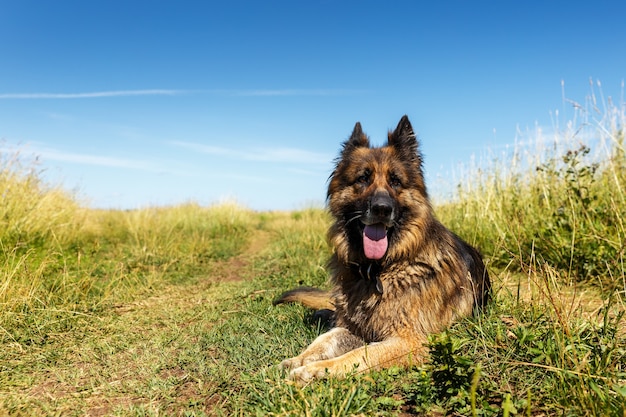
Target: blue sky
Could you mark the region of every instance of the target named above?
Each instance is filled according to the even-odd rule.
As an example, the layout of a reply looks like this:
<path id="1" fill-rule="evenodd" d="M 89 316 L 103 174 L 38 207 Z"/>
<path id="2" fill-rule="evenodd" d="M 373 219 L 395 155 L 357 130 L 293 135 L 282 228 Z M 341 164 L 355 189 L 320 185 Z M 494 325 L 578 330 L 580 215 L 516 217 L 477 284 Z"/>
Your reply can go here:
<path id="1" fill-rule="evenodd" d="M 565 121 L 572 110 L 562 96 L 582 102 L 590 92 L 589 79 L 601 80 L 603 95 L 621 99 L 626 71 L 626 1 L 523 1 L 298 1 L 54 1 L 3 1 L 0 18 L 0 131 L 3 150 L 19 148 L 22 155 L 38 155 L 45 179 L 76 191 L 87 206 L 103 208 L 133 208 L 195 201 L 206 205 L 230 197 L 253 209 L 295 209 L 324 201 L 326 182 L 339 148 L 358 120 L 375 144 L 381 144 L 403 114 L 408 114 L 420 137 L 431 194 L 439 196 L 458 165 L 515 142 L 516 131 L 553 126 L 555 109 Z"/>

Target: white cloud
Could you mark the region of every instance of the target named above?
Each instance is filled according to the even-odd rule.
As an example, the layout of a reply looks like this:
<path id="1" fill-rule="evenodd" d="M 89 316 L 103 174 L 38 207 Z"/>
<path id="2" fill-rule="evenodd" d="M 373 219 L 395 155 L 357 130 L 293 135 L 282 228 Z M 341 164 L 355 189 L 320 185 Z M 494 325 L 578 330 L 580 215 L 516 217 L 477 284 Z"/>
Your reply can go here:
<path id="1" fill-rule="evenodd" d="M 304 176 L 318 177 L 321 175 L 327 175 L 330 173 L 325 170 L 322 172 L 313 170 L 309 170 L 297 168 L 290 168 L 286 171 L 299 175 Z"/>
<path id="2" fill-rule="evenodd" d="M 50 148 L 40 148 L 36 147 L 33 152 L 44 160 L 74 163 L 78 164 L 91 165 L 119 168 L 128 168 L 132 169 L 158 171 L 155 167 L 148 162 L 140 160 L 123 158 L 102 156 L 76 153 L 69 152 L 65 152 Z"/>
<path id="3" fill-rule="evenodd" d="M 10 93 L 0 94 L 0 99 L 74 99 L 97 98 L 118 97 L 141 96 L 161 96 L 165 95 L 170 96 L 184 94 L 190 92 L 183 90 L 157 89 L 149 89 L 145 90 L 120 90 L 95 92 L 77 93 Z"/>
<path id="4" fill-rule="evenodd" d="M 63 122 L 70 121 L 74 120 L 74 117 L 68 114 L 59 113 L 53 112 L 45 112 L 44 111 L 43 116 L 51 120 Z"/>
<path id="5" fill-rule="evenodd" d="M 250 90 L 223 90 L 223 93 L 235 96 L 250 97 L 259 96 L 339 96 L 359 94 L 365 93 L 364 90 L 331 89 L 252 89 Z M 221 90 L 215 90 L 215 92 L 219 92 Z"/>
<path id="6" fill-rule="evenodd" d="M 170 141 L 169 143 L 172 145 L 207 154 L 217 156 L 229 157 L 235 159 L 251 161 L 256 161 L 280 163 L 309 164 L 327 164 L 332 161 L 333 156 L 317 152 L 294 148 L 257 148 L 249 150 L 242 150 L 201 144 L 181 141 Z"/>
<path id="7" fill-rule="evenodd" d="M 267 97 L 290 96 L 341 96 L 359 94 L 367 92 L 363 90 L 329 89 L 250 89 L 246 90 L 228 89 L 198 90 L 154 89 L 143 89 L 141 90 L 118 90 L 74 93 L 44 93 L 40 92 L 30 93 L 0 93 L 0 100 L 23 99 L 80 99 L 101 98 L 122 97 L 145 96 L 171 96 L 187 94 L 196 94 L 225 95 L 239 97 Z"/>
<path id="8" fill-rule="evenodd" d="M 15 158 L 26 161 L 36 160 L 44 162 L 53 161 L 65 163 L 116 168 L 121 168 L 139 170 L 161 173 L 171 173 L 174 171 L 164 170 L 161 163 L 150 162 L 146 160 L 89 154 L 65 151 L 49 147 L 39 142 L 32 142 L 21 144 L 17 144 L 6 142 L 0 145 L 0 153 L 5 153 L 8 155 L 15 155 Z"/>

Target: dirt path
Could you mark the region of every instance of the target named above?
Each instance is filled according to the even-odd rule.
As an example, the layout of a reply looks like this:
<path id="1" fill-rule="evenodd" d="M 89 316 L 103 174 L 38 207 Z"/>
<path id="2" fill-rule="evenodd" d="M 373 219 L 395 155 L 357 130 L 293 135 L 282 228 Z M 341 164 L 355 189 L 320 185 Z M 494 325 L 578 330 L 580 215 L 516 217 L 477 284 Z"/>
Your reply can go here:
<path id="1" fill-rule="evenodd" d="M 253 278 L 248 270 L 250 264 L 254 257 L 268 245 L 271 238 L 271 232 L 257 228 L 252 235 L 245 249 L 238 255 L 223 261 L 212 263 L 207 269 L 207 273 L 200 276 L 196 284 L 178 285 L 169 285 L 160 291 L 159 294 L 129 303 L 113 306 L 114 311 L 121 314 L 127 313 L 138 309 L 155 308 L 161 304 L 186 304 L 195 298 L 197 303 L 206 301 L 206 293 L 207 289 L 217 283 L 232 282 L 237 282 Z"/>
<path id="2" fill-rule="evenodd" d="M 236 256 L 231 258 L 226 261 L 217 263 L 213 266 L 209 280 L 217 280 L 220 282 L 239 281 L 248 278 L 245 271 L 254 257 L 265 248 L 268 246 L 272 234 L 266 230 L 258 229 L 253 233 L 247 246 L 243 252 Z"/>
<path id="3" fill-rule="evenodd" d="M 76 414 L 76 410 L 84 410 L 79 414 L 96 417 L 113 414 L 118 410 L 149 409 L 156 397 L 160 407 L 165 403 L 172 413 L 188 408 L 190 403 L 197 402 L 199 409 L 210 414 L 210 410 L 224 400 L 222 396 L 216 394 L 199 365 L 209 357 L 202 347 L 202 339 L 215 323 L 225 319 L 221 307 L 226 299 L 233 298 L 232 284 L 254 278 L 249 268 L 253 259 L 268 245 L 272 234 L 264 230 L 255 230 L 243 252 L 228 260 L 211 264 L 207 274 L 192 284 L 167 285 L 155 295 L 129 303 L 114 306 L 109 314 L 87 320 L 81 332 L 73 330 L 56 341 L 59 358 L 55 364 L 49 366 L 50 371 L 34 375 L 32 386 L 19 395 L 30 404 L 40 404 L 41 410 L 54 409 L 63 414 Z"/>

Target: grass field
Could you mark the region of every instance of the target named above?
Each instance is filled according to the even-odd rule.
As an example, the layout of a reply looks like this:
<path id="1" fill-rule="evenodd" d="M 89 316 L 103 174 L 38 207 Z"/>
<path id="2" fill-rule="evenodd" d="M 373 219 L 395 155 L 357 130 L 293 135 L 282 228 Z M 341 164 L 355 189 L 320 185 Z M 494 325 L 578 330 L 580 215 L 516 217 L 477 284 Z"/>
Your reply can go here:
<path id="1" fill-rule="evenodd" d="M 272 306 L 272 300 L 284 290 L 299 285 L 326 286 L 325 262 L 330 253 L 324 235 L 330 220 L 322 209 L 259 213 L 228 203 L 206 208 L 194 204 L 129 211 L 100 211 L 83 208 L 69 192 L 43 183 L 34 168 L 21 166 L 19 155 L 4 155 L 0 167 L 0 309 L 0 415 L 125 415 L 271 415 L 316 416 L 381 415 L 626 416 L 626 354 L 624 241 L 626 206 L 623 108 L 611 107 L 572 124 L 560 134 L 573 137 L 563 145 L 542 148 L 541 153 L 516 152 L 503 161 L 469 172 L 452 201 L 436 206 L 439 219 L 483 251 L 495 285 L 492 306 L 481 316 L 463 321 L 430 340 L 431 359 L 425 365 L 314 382 L 302 388 L 289 383 L 275 364 L 296 354 L 324 329 L 312 320 L 311 312 L 297 306 Z"/>

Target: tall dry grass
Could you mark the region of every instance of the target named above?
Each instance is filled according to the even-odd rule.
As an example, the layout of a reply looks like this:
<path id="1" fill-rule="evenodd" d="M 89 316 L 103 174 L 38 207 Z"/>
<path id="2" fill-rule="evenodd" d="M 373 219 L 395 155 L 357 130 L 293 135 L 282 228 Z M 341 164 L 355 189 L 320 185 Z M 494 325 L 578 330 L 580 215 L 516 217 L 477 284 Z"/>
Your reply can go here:
<path id="1" fill-rule="evenodd" d="M 60 187 L 47 184 L 42 181 L 40 173 L 36 164 L 23 165 L 19 152 L 6 154 L 0 153 L 0 189 L 2 204 L 0 204 L 0 243 L 5 251 L 10 251 L 17 246 L 24 246 L 28 247 L 47 241 L 56 241 L 60 244 L 64 244 L 75 236 L 81 226 L 81 221 L 85 213 L 76 201 L 75 197 Z"/>
<path id="2" fill-rule="evenodd" d="M 0 305 L 6 308 L 27 300 L 38 300 L 41 295 L 38 290 L 42 280 L 46 279 L 45 254 L 59 251 L 80 233 L 82 222 L 86 213 L 79 205 L 73 196 L 59 187 L 50 186 L 41 181 L 37 165 L 22 165 L 19 153 L 0 154 L 0 192 L 3 196 L 0 208 Z"/>
<path id="3" fill-rule="evenodd" d="M 453 200 L 438 207 L 438 215 L 453 229 L 479 246 L 488 258 L 493 267 L 525 272 L 538 268 L 558 274 L 562 283 L 592 282 L 605 290 L 626 289 L 624 262 L 626 202 L 626 162 L 624 146 L 624 130 L 626 126 L 625 103 L 616 103 L 610 98 L 599 100 L 597 89 L 593 89 L 583 104 L 567 100 L 575 115 L 563 124 L 555 122 L 553 130 L 549 135 L 540 128 L 520 136 L 512 149 L 482 165 L 467 168 L 457 188 L 457 195 Z"/>
<path id="4" fill-rule="evenodd" d="M 24 164 L 19 153 L 0 154 L 0 190 L 3 198 L 0 207 L 0 307 L 4 312 L 59 307 L 83 310 L 97 309 L 104 303 L 128 299 L 148 288 L 155 288 L 167 281 L 191 279 L 200 272 L 208 270 L 212 262 L 233 256 L 245 246 L 256 220 L 250 211 L 234 203 L 226 203 L 210 207 L 202 207 L 193 203 L 172 207 L 150 208 L 127 211 L 89 209 L 80 205 L 75 196 L 56 186 L 45 183 L 36 164 Z"/>

